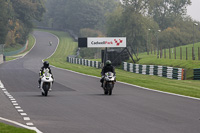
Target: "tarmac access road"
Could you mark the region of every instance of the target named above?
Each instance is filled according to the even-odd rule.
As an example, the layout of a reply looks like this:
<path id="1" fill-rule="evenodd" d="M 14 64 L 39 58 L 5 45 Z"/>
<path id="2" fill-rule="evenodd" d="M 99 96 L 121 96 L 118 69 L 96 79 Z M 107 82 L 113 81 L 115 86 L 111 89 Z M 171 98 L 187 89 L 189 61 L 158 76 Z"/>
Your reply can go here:
<path id="1" fill-rule="evenodd" d="M 47 32 L 35 31 L 34 35 L 36 39 L 36 44 L 32 50 L 27 55 L 20 59 L 0 64 L 0 79 L 3 85 L 0 90 L 0 117 L 8 119 L 27 125 L 32 125 L 44 133 L 128 133 L 200 133 L 200 100 L 196 99 L 182 97 L 163 93 L 147 90 L 129 85 L 117 82 L 113 91 L 113 95 L 109 96 L 103 95 L 103 91 L 100 85 L 99 78 L 87 76 L 69 71 L 51 67 L 55 80 L 52 92 L 46 97 L 41 96 L 41 91 L 37 88 L 38 84 L 39 70 L 42 65 L 41 60 L 48 57 L 53 53 L 57 46 L 58 40 L 55 36 Z M 53 46 L 49 46 L 49 41 L 53 42 Z M 23 110 L 24 114 L 20 113 L 19 109 Z M 13 103 L 14 100 L 17 104 Z"/>

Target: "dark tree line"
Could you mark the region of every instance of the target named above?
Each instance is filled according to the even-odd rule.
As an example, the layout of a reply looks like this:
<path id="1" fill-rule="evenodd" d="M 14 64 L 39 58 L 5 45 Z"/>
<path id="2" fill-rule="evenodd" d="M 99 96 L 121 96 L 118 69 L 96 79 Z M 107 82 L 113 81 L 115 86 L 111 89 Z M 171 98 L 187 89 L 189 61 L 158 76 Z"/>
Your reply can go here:
<path id="1" fill-rule="evenodd" d="M 45 4 L 42 0 L 0 0 L 0 42 L 10 46 L 17 44 L 24 44 L 33 26 L 33 20 L 41 21 L 46 8 L 46 13 L 44 16 L 43 21 L 39 23 L 39 26 L 51 27 L 51 28 L 63 30 L 71 30 L 79 36 L 85 37 L 86 36 L 123 36 L 127 37 L 128 46 L 145 51 L 150 48 L 156 48 L 157 39 L 160 47 L 165 48 L 188 44 L 193 42 L 195 35 L 195 41 L 199 41 L 200 36 L 199 27 L 194 25 L 196 22 L 186 15 L 187 12 L 186 7 L 191 4 L 191 0 L 122 0 L 122 4 L 117 0 L 45 0 Z M 91 56 L 89 55 L 84 55 L 92 52 L 94 55 L 96 49 L 89 52 L 83 50 L 84 56 Z"/>
<path id="2" fill-rule="evenodd" d="M 193 33 L 195 34 L 195 41 L 200 41 L 198 38 L 200 35 L 199 29 L 196 25 L 193 32 L 193 24 L 196 23 L 190 17 L 186 15 L 187 12 L 186 7 L 191 4 L 191 0 L 122 0 L 122 3 L 116 0 L 73 0 L 47 0 L 46 4 L 47 12 L 44 19 L 43 24 L 45 26 L 53 27 L 53 28 L 65 30 L 72 30 L 79 36 L 123 36 L 127 37 L 128 46 L 130 46 L 134 49 L 138 48 L 141 50 L 145 51 L 151 48 L 157 48 L 157 39 L 160 47 L 165 48 L 178 46 L 188 44 L 193 42 Z M 91 57 L 93 52 L 93 56 L 97 50 L 96 49 L 87 51 L 87 49 L 82 49 L 81 54 L 86 57 Z"/>
<path id="3" fill-rule="evenodd" d="M 47 0 L 46 3 L 47 12 L 44 16 L 44 21 L 38 24 L 40 25 L 37 26 L 53 28 L 54 29 L 67 31 L 69 30 L 74 32 L 77 36 L 82 37 L 89 37 L 106 36 L 106 14 L 113 11 L 117 4 L 119 4 L 119 1 L 115 0 Z M 96 57 L 100 54 L 96 54 L 98 50 L 96 49 L 81 49 L 80 54 L 82 57 L 87 58 L 92 57 Z"/>
<path id="4" fill-rule="evenodd" d="M 26 41 L 29 33 L 30 33 L 33 27 L 33 22 L 31 21 L 35 20 L 40 21 L 45 11 L 45 6 L 44 8 L 43 0 L 0 0 L 0 44 L 6 44 L 6 46 L 12 46 L 18 44 L 25 44 Z"/>
<path id="5" fill-rule="evenodd" d="M 43 22 L 38 25 L 42 26 L 46 26 L 57 29 L 66 30 L 70 30 L 74 31 L 77 35 L 79 34 L 81 29 L 90 29 L 94 30 L 105 31 L 105 23 L 106 25 L 105 15 L 107 12 L 111 12 L 114 9 L 116 1 L 114 0 L 55 0 L 47 0 L 46 3 L 47 13 L 45 14 L 45 18 Z"/>
<path id="6" fill-rule="evenodd" d="M 159 44 L 158 47 L 166 48 L 179 46 L 188 44 L 193 42 L 193 40 L 195 35 L 195 42 L 200 41 L 200 36 L 199 27 L 193 25 L 200 22 L 196 22 L 186 15 L 187 12 L 186 7 L 191 4 L 191 0 L 122 0 L 123 3 L 119 6 L 111 13 L 107 17 L 107 36 L 126 36 L 128 41 L 128 45 L 136 49 L 137 48 L 144 51 L 151 48 L 157 48 L 157 39 Z M 194 36 L 193 35 L 194 32 Z"/>

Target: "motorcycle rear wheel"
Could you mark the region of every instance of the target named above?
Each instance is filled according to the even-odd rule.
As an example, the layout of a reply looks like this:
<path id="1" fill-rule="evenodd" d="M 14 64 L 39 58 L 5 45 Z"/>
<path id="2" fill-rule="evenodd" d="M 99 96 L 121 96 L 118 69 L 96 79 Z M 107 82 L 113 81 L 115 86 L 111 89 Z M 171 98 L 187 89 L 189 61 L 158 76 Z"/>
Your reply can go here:
<path id="1" fill-rule="evenodd" d="M 107 95 L 108 93 L 108 91 L 106 90 L 104 90 L 104 94 Z"/>
<path id="2" fill-rule="evenodd" d="M 110 95 L 112 95 L 112 89 L 110 89 L 109 94 Z"/>
<path id="3" fill-rule="evenodd" d="M 48 94 L 48 91 L 45 91 L 44 97 L 45 96 L 49 95 Z"/>

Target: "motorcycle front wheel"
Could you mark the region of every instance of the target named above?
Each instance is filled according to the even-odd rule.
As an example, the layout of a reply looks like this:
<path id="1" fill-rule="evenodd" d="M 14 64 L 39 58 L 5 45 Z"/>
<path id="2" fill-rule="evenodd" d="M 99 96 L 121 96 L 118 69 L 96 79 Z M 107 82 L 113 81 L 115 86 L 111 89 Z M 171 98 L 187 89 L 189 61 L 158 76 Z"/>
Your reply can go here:
<path id="1" fill-rule="evenodd" d="M 44 83 L 43 86 L 44 90 L 44 94 L 43 92 L 44 96 L 46 96 L 48 95 L 48 93 L 50 87 L 49 83 Z"/>
<path id="2" fill-rule="evenodd" d="M 107 86 L 107 90 L 108 88 L 109 95 L 112 95 L 113 84 L 112 83 L 108 83 Z"/>

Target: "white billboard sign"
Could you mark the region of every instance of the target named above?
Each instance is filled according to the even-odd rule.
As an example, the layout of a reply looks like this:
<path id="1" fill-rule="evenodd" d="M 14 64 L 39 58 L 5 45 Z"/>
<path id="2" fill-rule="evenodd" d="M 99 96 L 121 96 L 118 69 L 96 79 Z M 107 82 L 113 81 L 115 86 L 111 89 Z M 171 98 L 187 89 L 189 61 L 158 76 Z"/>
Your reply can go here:
<path id="1" fill-rule="evenodd" d="M 97 37 L 99 38 L 92 37 L 88 37 L 87 40 L 87 46 L 88 48 L 92 48 L 107 47 L 117 47 L 115 48 L 119 47 L 118 48 L 122 47 L 126 47 L 126 37 Z"/>

